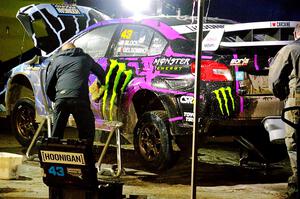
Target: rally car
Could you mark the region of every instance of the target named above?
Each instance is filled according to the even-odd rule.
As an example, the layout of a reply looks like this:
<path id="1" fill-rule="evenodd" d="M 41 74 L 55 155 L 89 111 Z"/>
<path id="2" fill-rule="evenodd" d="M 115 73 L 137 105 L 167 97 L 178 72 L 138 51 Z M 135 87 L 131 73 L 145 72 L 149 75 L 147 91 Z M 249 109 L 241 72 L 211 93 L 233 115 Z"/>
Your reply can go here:
<path id="1" fill-rule="evenodd" d="M 6 114 L 11 116 L 13 130 L 19 142 L 23 145 L 28 145 L 35 131 L 40 116 L 47 114 L 50 102 L 45 93 L 44 89 L 45 67 L 49 64 L 64 41 L 72 42 L 94 58 L 97 62 L 106 72 L 105 85 L 106 89 L 102 98 L 97 100 L 91 100 L 91 106 L 96 119 L 96 126 L 104 121 L 119 121 L 123 122 L 122 132 L 125 137 L 133 137 L 132 142 L 137 153 L 146 166 L 153 169 L 165 169 L 172 163 L 173 155 L 173 143 L 177 143 L 180 148 L 185 148 L 189 142 L 183 142 L 182 138 L 189 137 L 192 132 L 194 93 L 195 52 L 197 24 L 196 18 L 184 16 L 165 16 L 106 20 L 102 21 L 103 17 L 99 20 L 86 18 L 86 25 L 96 22 L 84 30 L 78 23 L 78 16 L 85 16 L 80 6 L 70 6 L 39 4 L 20 9 L 17 16 L 32 37 L 35 44 L 43 52 L 43 56 L 37 57 L 12 69 L 7 86 L 5 100 Z M 205 18 L 204 25 L 201 70 L 201 84 L 200 101 L 202 122 L 201 127 L 202 132 L 207 132 L 211 135 L 215 135 L 213 129 L 218 126 L 230 126 L 259 124 L 263 118 L 269 115 L 279 115 L 283 104 L 273 96 L 267 88 L 268 60 L 272 58 L 280 47 L 289 43 L 293 38 L 292 32 L 296 22 L 261 22 L 241 24 L 228 20 L 212 18 Z M 59 18 L 70 16 L 74 25 L 66 26 Z M 96 86 L 96 76 L 90 75 L 89 82 L 91 88 Z M 242 131 L 237 134 L 229 131 L 225 134 L 240 137 L 243 133 Z M 71 37 L 67 32 L 69 26 L 75 36 Z"/>

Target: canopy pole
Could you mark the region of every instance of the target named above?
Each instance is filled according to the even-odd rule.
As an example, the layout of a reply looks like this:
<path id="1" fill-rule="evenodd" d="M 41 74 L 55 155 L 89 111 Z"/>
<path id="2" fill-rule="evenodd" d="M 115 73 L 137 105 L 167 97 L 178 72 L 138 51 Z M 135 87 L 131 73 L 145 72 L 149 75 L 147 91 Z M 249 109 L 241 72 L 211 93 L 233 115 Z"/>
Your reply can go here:
<path id="1" fill-rule="evenodd" d="M 193 129 L 192 152 L 192 156 L 191 177 L 191 199 L 196 199 L 196 185 L 197 167 L 197 163 L 198 159 L 197 156 L 198 146 L 198 142 L 199 126 L 201 125 L 200 114 L 200 107 L 199 103 L 200 91 L 200 84 L 201 70 L 202 38 L 203 26 L 204 4 L 205 0 L 198 0 L 197 15 L 198 18 L 197 23 L 198 27 L 197 32 L 196 42 L 195 71 L 195 77 L 194 98 L 194 105 L 193 110 L 194 114 Z"/>

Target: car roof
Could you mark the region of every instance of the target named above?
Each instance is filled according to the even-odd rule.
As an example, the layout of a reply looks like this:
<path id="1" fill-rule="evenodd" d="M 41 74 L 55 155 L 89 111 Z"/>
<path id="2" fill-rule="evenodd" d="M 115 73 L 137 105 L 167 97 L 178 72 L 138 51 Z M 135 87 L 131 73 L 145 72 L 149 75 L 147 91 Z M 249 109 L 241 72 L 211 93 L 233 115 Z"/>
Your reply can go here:
<path id="1" fill-rule="evenodd" d="M 181 25 L 192 24 L 197 23 L 198 16 L 159 16 L 157 17 L 153 17 L 153 19 L 155 19 L 164 23 L 170 26 Z M 231 20 L 218 18 L 209 17 L 205 17 L 204 19 L 204 23 L 214 23 L 219 24 L 217 23 L 228 24 L 233 24 L 238 22 L 236 22 Z"/>
<path id="2" fill-rule="evenodd" d="M 144 16 L 125 18 L 113 19 L 104 21 L 99 24 L 112 23 L 139 23 L 143 24 L 144 21 L 150 21 L 148 20 L 158 21 L 164 23 L 169 26 L 181 25 L 192 24 L 196 24 L 197 22 L 197 16 L 186 16 L 188 15 L 182 16 L 167 16 L 164 15 L 160 16 Z M 237 23 L 236 21 L 225 19 L 210 17 L 205 17 L 204 19 L 204 23 L 226 24 L 233 24 Z"/>

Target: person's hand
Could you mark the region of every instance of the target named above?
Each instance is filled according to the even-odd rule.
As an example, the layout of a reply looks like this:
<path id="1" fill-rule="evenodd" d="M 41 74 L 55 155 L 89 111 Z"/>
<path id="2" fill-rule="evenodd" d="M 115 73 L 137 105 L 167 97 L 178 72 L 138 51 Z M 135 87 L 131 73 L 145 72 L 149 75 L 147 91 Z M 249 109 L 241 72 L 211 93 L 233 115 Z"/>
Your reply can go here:
<path id="1" fill-rule="evenodd" d="M 99 83 L 97 80 L 95 81 L 89 86 L 89 90 L 91 94 L 91 99 L 96 102 L 98 102 L 100 98 L 102 98 L 106 89 L 106 86 L 99 84 Z"/>
<path id="2" fill-rule="evenodd" d="M 105 85 L 101 85 L 99 89 L 98 96 L 99 96 L 98 100 L 103 97 L 104 93 L 107 88 Z"/>

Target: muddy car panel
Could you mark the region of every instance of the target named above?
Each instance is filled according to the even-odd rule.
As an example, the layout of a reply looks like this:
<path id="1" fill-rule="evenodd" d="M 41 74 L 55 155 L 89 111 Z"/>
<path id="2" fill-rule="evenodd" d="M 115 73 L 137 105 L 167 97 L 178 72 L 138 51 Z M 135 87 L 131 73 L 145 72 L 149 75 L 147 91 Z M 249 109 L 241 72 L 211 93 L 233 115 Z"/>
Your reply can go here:
<path id="1" fill-rule="evenodd" d="M 53 51 L 65 41 L 79 32 L 95 23 L 110 18 L 102 13 L 94 9 L 88 7 L 80 6 L 69 5 L 49 4 L 33 4 L 28 6 L 21 8 L 18 12 L 16 17 L 21 23 L 28 34 L 32 39 L 36 47 L 42 50 L 47 54 Z"/>
<path id="2" fill-rule="evenodd" d="M 7 85 L 8 91 L 4 94 L 6 94 L 5 97 L 7 104 L 7 108 L 8 114 L 10 113 L 13 107 L 13 106 L 8 105 L 12 103 L 10 102 L 15 102 L 20 96 L 15 94 L 12 89 L 17 79 L 21 77 L 26 77 L 29 81 L 31 87 L 33 91 L 35 101 L 35 105 L 37 113 L 37 114 L 41 115 L 45 115 L 45 107 L 44 105 L 47 100 L 47 103 L 51 104 L 50 100 L 49 99 L 44 97 L 45 96 L 43 87 L 43 83 L 45 80 L 45 68 L 48 63 L 50 62 L 46 61 L 39 63 L 31 63 L 31 61 L 28 61 L 16 67 L 11 70 L 11 78 L 8 80 Z M 32 59 L 36 59 L 36 56 L 35 58 Z"/>
<path id="3" fill-rule="evenodd" d="M 46 4 L 34 4 L 21 8 L 20 8 L 16 16 L 28 34 L 32 39 L 34 46 L 42 50 L 42 54 L 48 54 L 58 47 L 64 42 L 88 27 L 95 23 L 105 19 L 109 19 L 109 17 L 102 13 L 92 8 L 82 6 Z M 7 89 L 5 93 L 6 114 L 9 115 L 13 107 L 13 103 L 17 100 L 18 96 L 14 94 L 11 87 L 17 81 L 18 77 L 24 77 L 30 82 L 35 102 L 36 111 L 38 115 L 46 115 L 45 106 L 45 101 L 50 102 L 48 98 L 46 98 L 43 90 L 43 86 L 45 75 L 45 69 L 51 60 L 51 56 L 46 55 L 43 57 L 37 56 L 26 62 L 17 66 L 10 71 L 10 77 L 6 85 Z"/>
<path id="4" fill-rule="evenodd" d="M 54 42 L 56 47 L 47 44 L 44 37 L 35 37 L 37 29 L 33 28 L 29 31 L 37 47 L 48 53 L 38 64 L 42 70 L 59 50 L 64 41 L 72 42 L 94 58 L 100 66 L 106 71 L 105 84 L 106 89 L 102 98 L 98 101 L 91 100 L 91 105 L 96 121 L 96 126 L 104 121 L 116 120 L 125 123 L 121 130 L 125 134 L 133 134 L 135 148 L 149 167 L 160 169 L 167 167 L 171 162 L 172 151 L 171 140 L 176 136 L 192 134 L 194 93 L 195 51 L 197 26 L 195 18 L 167 16 L 163 17 L 148 17 L 141 19 L 116 19 L 97 22 L 83 31 L 76 29 L 74 37 L 67 39 L 62 36 L 63 26 L 56 28 L 47 19 L 39 12 L 35 15 L 25 9 L 19 13 L 26 13 L 25 20 L 37 16 L 37 20 L 43 19 L 47 28 L 42 30 L 59 42 Z M 269 114 L 276 114 L 280 112 L 280 104 L 267 89 L 266 84 L 269 59 L 273 57 L 280 47 L 291 42 L 290 33 L 296 22 L 275 22 L 235 24 L 231 21 L 207 18 L 204 24 L 201 70 L 200 113 L 203 119 L 203 127 L 207 128 L 215 123 L 242 125 L 249 121 L 259 121 Z M 18 65 L 21 73 L 31 73 L 34 64 Z M 40 73 L 36 73 L 35 78 L 25 76 L 33 85 L 42 85 L 38 77 Z M 43 106 L 42 94 L 34 93 L 36 106 Z M 76 27 L 80 27 L 77 17 L 82 10 L 77 9 L 73 21 Z M 89 85 L 95 85 L 96 77 L 90 74 Z M 37 107 L 39 114 L 43 114 L 43 108 Z M 34 5 L 27 10 L 37 9 Z M 52 6 L 50 13 L 56 10 Z M 53 35 L 48 30 L 55 30 Z M 18 73 L 13 73 L 12 78 Z"/>
<path id="5" fill-rule="evenodd" d="M 172 125 L 190 126 L 193 121 L 192 109 L 193 105 L 193 90 L 194 78 L 192 68 L 195 59 L 194 55 L 195 33 L 197 29 L 196 24 L 190 24 L 192 18 L 157 17 L 139 20 L 131 19 L 126 19 L 103 21 L 93 25 L 70 40 L 82 48 L 94 58 L 107 73 L 105 82 L 108 88 L 104 95 L 103 99 L 96 103 L 92 101 L 92 106 L 97 119 L 114 120 L 127 120 L 119 117 L 118 112 L 127 113 L 134 97 L 140 91 L 149 91 L 159 98 L 168 100 L 160 100 L 160 105 L 167 111 Z M 275 50 L 266 56 L 266 45 L 248 48 L 254 44 L 242 46 L 244 42 L 229 42 L 228 38 L 235 36 L 247 38 L 251 36 L 255 39 L 255 34 L 249 35 L 249 27 L 232 25 L 223 25 L 232 23 L 227 21 L 216 23 L 207 23 L 204 29 L 202 73 L 201 77 L 202 81 L 201 106 L 203 114 L 213 119 L 241 119 L 262 118 L 269 114 L 276 114 L 280 111 L 270 112 L 267 108 L 271 103 L 280 108 L 279 102 L 275 100 L 265 86 L 268 63 L 267 58 L 274 56 Z M 262 34 L 261 26 L 266 24 L 254 25 L 253 29 Z M 90 76 L 90 85 L 96 77 Z M 97 34 L 104 34 L 97 41 Z M 174 127 L 172 133 L 180 132 Z M 214 74 L 214 71 L 221 71 L 220 74 Z M 280 26 L 271 31 L 279 29 L 284 27 Z M 103 37 L 101 43 L 101 50 L 98 46 Z M 178 111 L 172 111 L 174 106 Z"/>

